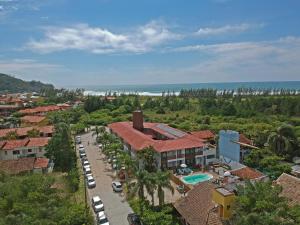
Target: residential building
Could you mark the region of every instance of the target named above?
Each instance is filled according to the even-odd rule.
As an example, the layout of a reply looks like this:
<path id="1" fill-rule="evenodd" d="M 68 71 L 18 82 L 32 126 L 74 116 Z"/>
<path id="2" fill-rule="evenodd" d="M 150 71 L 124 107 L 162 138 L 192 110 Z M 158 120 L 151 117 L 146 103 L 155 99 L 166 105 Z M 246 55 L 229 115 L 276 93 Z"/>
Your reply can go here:
<path id="1" fill-rule="evenodd" d="M 184 196 L 173 204 L 174 207 L 180 216 L 181 222 L 184 225 L 222 225 L 221 218 L 218 213 L 218 205 L 214 204 L 213 199 L 213 193 L 215 189 L 214 185 L 209 182 L 202 182 L 197 185 Z"/>
<path id="2" fill-rule="evenodd" d="M 133 114 L 133 122 L 118 122 L 110 124 L 108 126 L 111 132 L 120 138 L 123 143 L 124 150 L 129 152 L 134 158 L 137 152 L 147 147 L 152 146 L 157 153 L 156 157 L 157 167 L 163 169 L 174 169 L 183 163 L 191 167 L 201 167 L 213 163 L 216 159 L 216 150 L 208 147 L 205 141 L 192 134 L 173 128 L 165 124 L 159 123 L 155 123 L 143 122 L 143 116 L 142 111 L 135 111 Z"/>
<path id="3" fill-rule="evenodd" d="M 253 142 L 244 135 L 232 130 L 221 130 L 219 133 L 219 141 L 218 145 L 219 153 L 220 160 L 225 163 L 228 163 L 232 161 L 242 163 L 245 157 L 249 154 L 252 149 L 257 149 L 257 147 L 253 146 Z"/>
<path id="4" fill-rule="evenodd" d="M 71 107 L 69 106 L 71 105 L 63 104 L 59 106 L 57 105 L 39 106 L 38 107 L 25 109 L 18 111 L 20 114 L 25 115 L 36 115 L 43 116 L 47 114 L 48 112 L 64 110 Z"/>
<path id="5" fill-rule="evenodd" d="M 14 175 L 14 174 L 27 173 L 33 172 L 38 173 L 44 173 L 48 172 L 49 159 L 45 158 L 19 158 L 21 159 L 7 160 L 0 160 L 0 171 L 5 172 L 3 173 Z"/>
<path id="6" fill-rule="evenodd" d="M 35 126 L 44 126 L 48 124 L 48 121 L 46 117 L 44 116 L 37 116 L 33 115 L 33 116 L 28 115 L 26 116 L 21 117 L 21 125 L 22 127 Z"/>
<path id="7" fill-rule="evenodd" d="M 50 125 L 49 126 L 33 127 L 32 126 L 28 127 L 12 128 L 4 129 L 0 129 L 0 140 L 5 138 L 5 136 L 12 132 L 16 133 L 16 134 L 19 139 L 23 139 L 27 137 L 28 137 L 28 132 L 34 130 L 40 131 L 39 132 L 39 136 L 42 137 L 52 137 L 52 136 L 54 132 L 54 126 Z"/>
<path id="8" fill-rule="evenodd" d="M 232 213 L 232 208 L 235 198 L 235 194 L 232 192 L 222 187 L 218 187 L 220 188 L 215 188 L 212 193 L 212 201 L 217 204 L 217 208 L 218 216 L 223 219 L 228 219 L 231 217 Z"/>
<path id="9" fill-rule="evenodd" d="M 296 205 L 300 205 L 300 178 L 284 173 L 274 182 L 282 187 L 281 197 L 282 196 L 288 199 L 289 201 L 289 205 L 292 206 Z"/>
<path id="10" fill-rule="evenodd" d="M 0 141 L 0 160 L 10 160 L 27 157 L 44 157 L 45 152 L 45 148 L 49 142 L 49 138 L 47 137 L 41 137 L 37 138 L 29 138 L 17 140 L 12 140 Z"/>
<path id="11" fill-rule="evenodd" d="M 239 177 L 239 179 L 245 181 L 245 180 L 256 181 L 263 181 L 268 180 L 268 177 L 262 173 L 261 172 L 249 167 L 245 166 L 242 168 L 241 168 L 233 170 L 230 171 L 231 175 Z"/>

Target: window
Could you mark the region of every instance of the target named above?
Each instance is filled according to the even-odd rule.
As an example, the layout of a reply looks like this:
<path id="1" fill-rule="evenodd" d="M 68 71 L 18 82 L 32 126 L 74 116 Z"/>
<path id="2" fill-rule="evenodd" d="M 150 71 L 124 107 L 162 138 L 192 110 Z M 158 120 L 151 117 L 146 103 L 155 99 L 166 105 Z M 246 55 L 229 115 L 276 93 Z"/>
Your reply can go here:
<path id="1" fill-rule="evenodd" d="M 42 152 L 42 148 L 39 148 L 39 152 Z"/>
<path id="2" fill-rule="evenodd" d="M 215 155 L 213 154 L 211 155 L 207 155 L 206 157 L 207 159 L 211 159 L 215 158 Z"/>
<path id="3" fill-rule="evenodd" d="M 20 153 L 20 151 L 18 150 L 14 150 L 13 153 L 13 155 L 19 155 Z"/>
<path id="4" fill-rule="evenodd" d="M 230 205 L 227 205 L 227 210 L 231 209 L 230 208 Z"/>
<path id="5" fill-rule="evenodd" d="M 30 153 L 32 152 L 32 149 L 29 149 L 27 150 L 29 154 Z"/>
<path id="6" fill-rule="evenodd" d="M 168 168 L 176 167 L 177 166 L 177 162 L 175 161 L 170 161 L 172 162 L 168 162 Z"/>
<path id="7" fill-rule="evenodd" d="M 7 151 L 5 151 L 5 155 L 7 155 Z"/>

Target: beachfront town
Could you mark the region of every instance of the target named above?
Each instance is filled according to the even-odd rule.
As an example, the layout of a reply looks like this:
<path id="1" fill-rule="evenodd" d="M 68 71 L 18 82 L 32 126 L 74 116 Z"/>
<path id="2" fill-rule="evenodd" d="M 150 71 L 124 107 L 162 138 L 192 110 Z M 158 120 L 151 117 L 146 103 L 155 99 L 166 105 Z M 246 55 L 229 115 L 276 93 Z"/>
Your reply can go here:
<path id="1" fill-rule="evenodd" d="M 277 198 L 282 200 L 288 209 L 300 205 L 300 157 L 295 156 L 288 162 L 281 162 L 289 167 L 286 172 L 274 176 L 270 170 L 261 170 L 246 163 L 249 156 L 261 150 L 253 140 L 245 134 L 236 130 L 224 129 L 218 130 L 202 129 L 190 131 L 173 127 L 169 124 L 157 120 L 153 121 L 143 111 L 143 106 L 134 108 L 129 112 L 124 120 L 114 120 L 114 113 L 107 124 L 99 125 L 86 124 L 82 127 L 73 123 L 74 118 L 84 118 L 81 114 L 88 97 L 81 96 L 74 100 L 50 105 L 40 93 L 17 93 L 0 95 L 0 173 L 18 180 L 26 176 L 55 177 L 55 181 L 48 188 L 63 191 L 66 186 L 76 187 L 71 193 L 77 196 L 71 201 L 83 203 L 85 224 L 125 225 L 160 224 L 204 225 L 241 224 L 233 222 L 243 217 L 246 224 L 253 224 L 236 210 L 243 208 L 253 215 L 252 222 L 263 218 L 259 213 L 252 211 L 250 201 L 259 200 L 262 208 L 268 208 L 267 198 L 275 198 L 272 194 L 264 199 L 263 196 L 257 196 L 264 188 L 268 188 L 267 193 L 278 188 Z M 108 105 L 123 97 L 116 96 L 94 97 Z M 289 223 L 284 224 L 299 224 L 299 215 L 288 217 Z M 22 209 L 14 209 L 16 218 L 22 214 Z M 95 120 L 104 120 L 104 116 L 100 114 Z M 65 173 L 67 178 L 64 184 L 61 178 Z M 0 203 L 5 199 L 0 191 Z M 156 222 L 149 223 L 151 215 Z M 68 180 L 74 173 L 74 167 L 76 176 Z M 10 208 L 15 204 L 12 199 Z M 272 212 L 278 209 L 270 208 Z M 259 206 L 254 209 L 260 211 Z M 76 212 L 72 217 L 77 217 Z M 260 215 L 258 219 L 255 215 Z"/>

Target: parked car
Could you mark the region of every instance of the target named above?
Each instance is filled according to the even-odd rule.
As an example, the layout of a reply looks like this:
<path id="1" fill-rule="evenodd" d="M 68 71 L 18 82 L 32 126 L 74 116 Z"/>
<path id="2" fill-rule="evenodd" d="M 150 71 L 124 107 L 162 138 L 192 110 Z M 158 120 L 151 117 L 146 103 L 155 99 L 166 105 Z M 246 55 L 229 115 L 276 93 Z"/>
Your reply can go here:
<path id="1" fill-rule="evenodd" d="M 96 196 L 92 197 L 92 206 L 95 212 L 96 213 L 102 211 L 104 211 L 104 206 L 102 201 L 99 196 Z"/>
<path id="2" fill-rule="evenodd" d="M 83 144 L 79 144 L 79 148 L 84 148 Z"/>
<path id="3" fill-rule="evenodd" d="M 118 181 L 113 181 L 112 183 L 112 187 L 114 192 L 122 192 L 123 188 L 122 190 L 122 184 Z"/>
<path id="4" fill-rule="evenodd" d="M 81 137 L 80 136 L 76 136 L 75 138 L 76 144 L 81 144 Z"/>
<path id="5" fill-rule="evenodd" d="M 137 214 L 133 213 L 129 213 L 131 214 L 128 214 L 127 219 L 129 223 L 129 225 L 143 225 L 143 224 L 140 219 L 140 218 Z"/>
<path id="6" fill-rule="evenodd" d="M 88 188 L 92 188 L 96 187 L 96 183 L 93 177 L 94 176 L 88 175 L 86 178 L 87 186 Z"/>
<path id="7" fill-rule="evenodd" d="M 100 225 L 109 225 L 109 222 L 104 212 L 99 212 L 97 215 L 97 224 Z"/>
<path id="8" fill-rule="evenodd" d="M 79 157 L 80 155 L 80 158 L 82 158 L 86 157 L 86 153 L 80 153 Z"/>
<path id="9" fill-rule="evenodd" d="M 91 175 L 92 175 L 92 172 L 90 167 L 85 169 L 84 168 L 84 173 L 86 176 Z"/>
<path id="10" fill-rule="evenodd" d="M 91 166 L 90 165 L 87 165 L 83 166 L 83 169 L 86 170 L 87 168 L 91 168 Z"/>
<path id="11" fill-rule="evenodd" d="M 87 160 L 83 161 L 82 160 L 82 164 L 83 166 L 90 165 L 89 161 Z"/>
<path id="12" fill-rule="evenodd" d="M 83 148 L 79 148 L 79 153 L 85 153 L 85 149 Z"/>

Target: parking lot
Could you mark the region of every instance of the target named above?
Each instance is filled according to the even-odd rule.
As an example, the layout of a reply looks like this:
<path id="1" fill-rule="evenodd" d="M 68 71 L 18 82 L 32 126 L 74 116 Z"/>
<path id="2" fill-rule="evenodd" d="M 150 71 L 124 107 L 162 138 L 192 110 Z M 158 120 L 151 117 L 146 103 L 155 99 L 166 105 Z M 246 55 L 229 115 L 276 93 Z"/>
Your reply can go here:
<path id="1" fill-rule="evenodd" d="M 109 164 L 104 161 L 104 157 L 101 153 L 98 146 L 93 144 L 95 140 L 95 137 L 92 137 L 92 133 L 90 131 L 89 133 L 82 135 L 81 138 L 82 143 L 84 146 L 87 158 L 90 163 L 93 176 L 96 182 L 96 187 L 88 190 L 89 199 L 96 195 L 99 195 L 103 202 L 105 209 L 105 214 L 107 215 L 110 225 L 128 225 L 127 218 L 128 213 L 132 213 L 132 210 L 127 202 L 124 198 L 123 193 L 114 193 L 112 189 L 111 184 L 114 179 L 114 172 Z"/>

